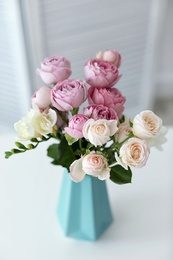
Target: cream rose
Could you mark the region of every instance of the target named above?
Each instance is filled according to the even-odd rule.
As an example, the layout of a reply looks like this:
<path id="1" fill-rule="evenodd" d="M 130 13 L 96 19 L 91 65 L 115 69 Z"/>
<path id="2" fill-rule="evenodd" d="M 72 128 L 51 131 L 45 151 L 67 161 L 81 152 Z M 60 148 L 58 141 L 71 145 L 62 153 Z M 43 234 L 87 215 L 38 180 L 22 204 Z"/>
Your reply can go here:
<path id="1" fill-rule="evenodd" d="M 110 168 L 108 167 L 108 163 L 106 158 L 103 156 L 99 154 L 93 153 L 91 153 L 87 155 L 83 158 L 82 164 L 82 168 L 85 173 L 94 177 L 96 177 L 101 180 L 104 180 L 109 178 L 110 176 Z"/>
<path id="2" fill-rule="evenodd" d="M 146 139 L 155 137 L 159 135 L 162 128 L 162 119 L 155 114 L 151 111 L 150 110 L 146 110 L 136 115 L 133 121 L 133 131 L 134 135 L 142 139 Z"/>
<path id="3" fill-rule="evenodd" d="M 128 169 L 128 166 L 138 168 L 144 167 L 148 159 L 150 152 L 150 150 L 145 140 L 143 140 L 134 137 L 134 138 L 129 139 L 124 143 L 120 149 L 119 154 L 115 153 L 115 159 L 116 159 L 118 164 L 122 165 L 125 169 Z"/>
<path id="4" fill-rule="evenodd" d="M 110 136 L 113 136 L 116 132 L 118 129 L 117 124 L 117 120 L 112 120 L 100 119 L 95 121 L 94 119 L 90 119 L 86 121 L 83 127 L 83 136 L 96 146 L 100 146 L 106 143 L 110 140 Z"/>

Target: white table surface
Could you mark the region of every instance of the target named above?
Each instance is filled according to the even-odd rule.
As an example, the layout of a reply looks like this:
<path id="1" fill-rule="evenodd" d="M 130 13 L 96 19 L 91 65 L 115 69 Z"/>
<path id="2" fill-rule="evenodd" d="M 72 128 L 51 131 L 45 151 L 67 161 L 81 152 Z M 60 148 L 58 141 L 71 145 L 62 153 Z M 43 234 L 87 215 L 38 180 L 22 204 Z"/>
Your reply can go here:
<path id="1" fill-rule="evenodd" d="M 173 147 L 173 128 L 170 127 L 167 134 L 168 141 L 163 147 L 165 150 L 161 152 L 153 148 L 147 165 L 142 169 L 133 171 L 133 175 L 132 184 L 128 184 L 121 186 L 115 184 L 108 180 L 107 184 L 112 211 L 114 219 L 113 223 L 98 241 L 94 242 L 81 241 L 64 237 L 60 227 L 55 213 L 57 205 L 59 190 L 63 173 L 62 168 L 50 164 L 50 160 L 46 155 L 46 150 L 48 143 L 42 144 L 35 150 L 22 154 L 13 156 L 9 159 L 4 159 L 3 152 L 13 147 L 14 135 L 1 132 L 0 135 L 0 260 L 63 260 L 72 259 L 81 260 L 90 259 L 101 260 L 105 259 L 114 260 L 173 260 Z"/>

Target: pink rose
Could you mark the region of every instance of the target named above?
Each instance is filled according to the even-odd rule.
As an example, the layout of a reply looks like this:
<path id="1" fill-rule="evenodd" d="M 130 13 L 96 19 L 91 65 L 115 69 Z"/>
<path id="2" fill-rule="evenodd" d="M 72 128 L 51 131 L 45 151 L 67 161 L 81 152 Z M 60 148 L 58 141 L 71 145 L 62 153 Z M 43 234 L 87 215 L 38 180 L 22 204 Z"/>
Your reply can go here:
<path id="1" fill-rule="evenodd" d="M 97 53 L 96 57 L 99 59 L 101 59 L 112 63 L 118 68 L 120 67 L 121 63 L 121 55 L 115 50 L 108 50 L 110 49 L 107 50 L 103 52 L 99 51 L 101 52 Z"/>
<path id="2" fill-rule="evenodd" d="M 70 62 L 64 57 L 54 56 L 53 57 L 47 58 L 41 63 L 41 69 L 37 69 L 36 71 L 40 76 L 45 83 L 48 84 L 52 84 L 66 79 L 72 74 Z"/>
<path id="3" fill-rule="evenodd" d="M 51 99 L 52 105 L 56 108 L 61 111 L 68 111 L 73 109 L 74 108 L 78 107 L 86 100 L 88 92 L 87 89 L 85 82 L 81 80 L 76 80 L 68 79 L 58 83 L 52 88 L 51 93 Z"/>
<path id="4" fill-rule="evenodd" d="M 106 107 L 103 105 L 94 104 L 89 106 L 85 108 L 84 107 L 83 114 L 86 116 L 90 118 L 93 118 L 94 120 L 103 119 L 111 120 L 116 119 L 117 121 L 118 117 L 115 111 L 114 110 L 114 109 Z"/>
<path id="5" fill-rule="evenodd" d="M 86 82 L 90 85 L 94 87 L 102 88 L 109 87 L 109 88 L 113 86 L 116 82 L 117 83 L 121 76 L 120 77 L 119 72 L 116 66 L 113 65 L 113 64 L 103 60 L 97 59 L 92 59 L 88 61 L 87 61 L 84 67 L 84 72 L 86 80 Z"/>
<path id="6" fill-rule="evenodd" d="M 41 111 L 46 110 L 44 109 L 48 108 L 51 103 L 50 99 L 51 89 L 50 87 L 44 86 L 42 87 L 41 87 L 33 94 L 32 99 L 32 104 L 36 104 Z"/>
<path id="7" fill-rule="evenodd" d="M 113 108 L 117 114 L 119 119 L 121 117 L 124 110 L 124 104 L 126 99 L 121 93 L 118 89 L 114 88 L 98 88 L 90 87 L 88 91 L 88 98 L 89 104 L 101 104 L 109 108 Z"/>
<path id="8" fill-rule="evenodd" d="M 83 133 L 82 132 L 84 123 L 88 120 L 88 117 L 85 116 L 81 114 L 77 114 L 72 117 L 71 118 L 69 122 L 68 127 L 66 127 L 64 128 L 67 133 L 71 136 L 75 138 L 81 138 L 83 137 Z"/>

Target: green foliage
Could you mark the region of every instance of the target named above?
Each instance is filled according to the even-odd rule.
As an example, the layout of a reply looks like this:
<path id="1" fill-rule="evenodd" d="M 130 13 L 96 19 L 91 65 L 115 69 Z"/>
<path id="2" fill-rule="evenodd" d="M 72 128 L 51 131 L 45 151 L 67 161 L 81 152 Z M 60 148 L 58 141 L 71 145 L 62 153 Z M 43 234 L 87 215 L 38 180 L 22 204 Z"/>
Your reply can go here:
<path id="1" fill-rule="evenodd" d="M 5 154 L 5 158 L 7 159 L 11 157 L 12 155 L 21 153 L 25 152 L 29 150 L 35 149 L 38 145 L 40 143 L 48 140 L 53 136 L 49 135 L 47 137 L 43 136 L 42 137 L 38 139 L 37 138 L 33 138 L 29 141 L 36 143 L 34 144 L 30 143 L 26 146 L 19 142 L 15 142 L 16 147 L 20 149 L 13 148 L 11 151 L 6 151 Z"/>
<path id="2" fill-rule="evenodd" d="M 53 159 L 52 164 L 56 165 L 60 165 L 68 169 L 69 171 L 69 167 L 74 160 L 76 159 L 73 151 L 71 147 L 72 146 L 69 146 L 67 141 L 65 137 L 63 137 L 60 143 L 56 144 L 54 144 L 48 147 L 47 151 L 47 155 Z"/>
<path id="3" fill-rule="evenodd" d="M 77 141 L 78 141 L 78 138 L 74 138 L 69 135 L 70 134 L 65 133 L 65 136 L 69 146 L 70 145 L 71 145 Z"/>
<path id="4" fill-rule="evenodd" d="M 124 184 L 131 183 L 132 175 L 131 169 L 128 166 L 128 170 L 124 169 L 121 165 L 117 165 L 113 167 L 112 166 L 110 174 L 110 178 L 114 183 L 119 184 Z"/>

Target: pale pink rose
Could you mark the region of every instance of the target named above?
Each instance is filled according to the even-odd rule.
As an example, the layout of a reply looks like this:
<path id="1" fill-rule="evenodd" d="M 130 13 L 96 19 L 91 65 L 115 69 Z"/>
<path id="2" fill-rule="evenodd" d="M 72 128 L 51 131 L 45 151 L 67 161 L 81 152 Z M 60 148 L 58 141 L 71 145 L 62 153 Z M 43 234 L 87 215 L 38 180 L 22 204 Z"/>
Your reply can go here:
<path id="1" fill-rule="evenodd" d="M 121 76 L 120 77 L 119 72 L 116 66 L 115 66 L 111 63 L 107 62 L 103 60 L 97 59 L 91 59 L 85 63 L 84 70 L 85 77 L 88 84 L 94 87 L 103 88 L 107 87 L 108 88 L 112 87 L 113 85 L 117 83 Z"/>
<path id="2" fill-rule="evenodd" d="M 54 57 L 46 58 L 45 58 L 43 62 L 41 64 L 41 68 L 36 70 L 37 74 L 39 74 L 43 81 L 47 84 L 53 84 L 66 79 L 72 74 L 70 62 L 64 57 L 56 56 L 52 56 Z"/>
<path id="3" fill-rule="evenodd" d="M 78 107 L 87 99 L 87 95 L 88 93 L 86 85 L 84 81 L 76 79 L 68 79 L 58 83 L 52 88 L 51 93 L 51 100 L 53 107 L 54 107 L 61 111 L 68 111 Z"/>
<path id="4" fill-rule="evenodd" d="M 94 177 L 96 177 L 101 180 L 104 180 L 109 178 L 110 176 L 110 168 L 108 167 L 108 163 L 106 158 L 103 156 L 99 154 L 93 153 L 91 153 L 85 156 L 84 157 L 82 161 L 82 168 L 85 173 Z"/>
<path id="5" fill-rule="evenodd" d="M 118 129 L 117 126 L 117 120 L 112 120 L 100 119 L 95 121 L 95 120 L 91 118 L 92 119 L 87 120 L 84 125 L 83 128 L 83 136 L 87 139 L 95 146 L 100 146 L 106 143 L 110 140 L 110 137 L 114 135 Z"/>
<path id="6" fill-rule="evenodd" d="M 83 109 L 83 114 L 89 118 L 93 118 L 94 120 L 103 119 L 111 120 L 115 119 L 118 120 L 118 117 L 114 109 L 103 106 L 105 105 L 94 104 L 93 105 L 89 105 L 89 106 Z"/>
<path id="7" fill-rule="evenodd" d="M 50 100 L 51 88 L 46 86 L 42 86 L 44 87 L 41 87 L 33 94 L 32 99 L 32 104 L 36 104 L 41 111 L 45 110 L 46 109 L 50 106 L 51 102 Z"/>
<path id="8" fill-rule="evenodd" d="M 85 116 L 81 114 L 77 114 L 72 117 L 71 118 L 69 122 L 68 127 L 66 127 L 64 128 L 67 133 L 71 136 L 75 138 L 81 138 L 83 137 L 83 133 L 82 132 L 84 123 L 88 120 L 88 117 Z"/>
<path id="9" fill-rule="evenodd" d="M 119 153 L 119 157 L 117 153 L 115 153 L 115 158 L 117 161 L 117 163 L 124 167 L 126 169 L 128 169 L 128 166 L 131 167 L 139 168 L 144 167 L 148 159 L 150 152 L 150 150 L 148 146 L 147 147 L 147 142 L 144 140 L 139 139 L 134 137 L 127 140 L 121 147 Z"/>
<path id="10" fill-rule="evenodd" d="M 70 166 L 70 175 L 72 180 L 77 183 L 82 181 L 84 178 L 86 174 L 83 170 L 82 168 L 82 164 L 83 158 L 82 156 L 80 159 L 74 161 Z"/>
<path id="11" fill-rule="evenodd" d="M 101 51 L 97 53 L 96 57 L 99 59 L 101 59 L 112 63 L 118 68 L 120 67 L 121 63 L 121 55 L 115 50 L 108 50 L 110 49 L 106 50 L 103 52 L 101 52 Z"/>
<path id="12" fill-rule="evenodd" d="M 115 140 L 119 143 L 123 142 L 129 135 L 131 132 L 132 134 L 132 129 L 129 124 L 129 122 L 123 122 L 125 123 L 121 123 L 118 127 L 118 130 L 115 135 Z"/>
<path id="13" fill-rule="evenodd" d="M 124 110 L 124 104 L 126 100 L 126 99 L 117 88 L 100 88 L 90 87 L 88 91 L 88 98 L 89 104 L 101 104 L 109 108 L 113 108 L 117 114 L 119 119 L 121 117 Z"/>
<path id="14" fill-rule="evenodd" d="M 149 110 L 145 110 L 147 111 L 143 111 L 135 116 L 133 120 L 133 131 L 134 135 L 140 138 L 144 139 L 153 138 L 159 135 L 162 128 L 162 119 L 155 114 L 151 111 Z"/>

